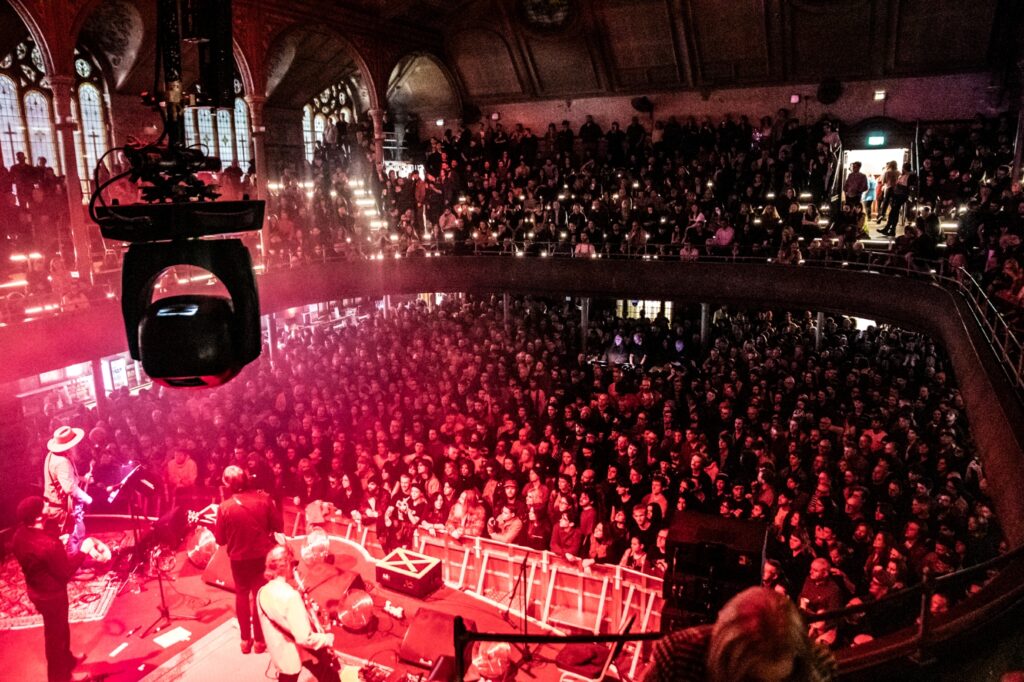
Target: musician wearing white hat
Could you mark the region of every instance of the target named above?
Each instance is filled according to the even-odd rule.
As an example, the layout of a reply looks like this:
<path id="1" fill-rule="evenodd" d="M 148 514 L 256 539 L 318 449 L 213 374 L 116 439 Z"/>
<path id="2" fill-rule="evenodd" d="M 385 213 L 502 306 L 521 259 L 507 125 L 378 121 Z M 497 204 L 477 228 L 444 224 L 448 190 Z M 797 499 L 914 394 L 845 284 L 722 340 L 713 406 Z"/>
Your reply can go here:
<path id="1" fill-rule="evenodd" d="M 61 535 L 68 534 L 67 546 L 69 553 L 76 554 L 85 536 L 84 507 L 93 501 L 85 489 L 91 479 L 91 471 L 83 477 L 79 476 L 75 460 L 77 449 L 85 434 L 84 430 L 68 426 L 60 426 L 47 443 L 48 453 L 44 461 L 44 485 L 43 492 L 46 503 L 45 514 Z"/>

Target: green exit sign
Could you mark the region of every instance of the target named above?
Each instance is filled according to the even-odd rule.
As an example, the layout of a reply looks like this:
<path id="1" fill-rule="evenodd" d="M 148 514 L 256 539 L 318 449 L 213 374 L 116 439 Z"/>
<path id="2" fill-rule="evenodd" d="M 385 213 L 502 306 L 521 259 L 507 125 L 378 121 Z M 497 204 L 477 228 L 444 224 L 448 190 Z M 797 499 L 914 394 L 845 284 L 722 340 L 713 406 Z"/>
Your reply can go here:
<path id="1" fill-rule="evenodd" d="M 868 146 L 877 147 L 885 145 L 886 140 L 885 136 L 881 134 L 873 134 L 868 136 L 867 141 Z"/>

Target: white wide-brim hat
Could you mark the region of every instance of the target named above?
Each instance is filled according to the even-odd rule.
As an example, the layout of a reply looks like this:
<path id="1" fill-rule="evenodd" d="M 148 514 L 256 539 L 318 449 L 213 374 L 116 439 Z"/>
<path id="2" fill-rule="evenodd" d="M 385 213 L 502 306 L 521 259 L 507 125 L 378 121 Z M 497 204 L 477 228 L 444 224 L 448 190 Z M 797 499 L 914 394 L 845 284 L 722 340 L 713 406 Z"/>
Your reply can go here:
<path id="1" fill-rule="evenodd" d="M 54 432 L 53 436 L 48 442 L 47 446 L 49 450 L 54 453 L 60 453 L 69 450 L 77 445 L 84 437 L 85 433 L 83 429 L 67 426 L 61 426 Z"/>

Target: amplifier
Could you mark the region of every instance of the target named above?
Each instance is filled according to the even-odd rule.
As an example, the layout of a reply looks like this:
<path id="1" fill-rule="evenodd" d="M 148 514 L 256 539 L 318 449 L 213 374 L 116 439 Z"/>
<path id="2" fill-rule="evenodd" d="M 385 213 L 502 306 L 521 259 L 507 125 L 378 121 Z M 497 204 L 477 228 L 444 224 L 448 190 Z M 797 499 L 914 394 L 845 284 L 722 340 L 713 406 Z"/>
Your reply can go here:
<path id="1" fill-rule="evenodd" d="M 378 583 L 389 589 L 423 599 L 439 589 L 443 584 L 441 561 L 437 559 L 403 548 L 397 548 L 376 564 L 376 578 Z"/>

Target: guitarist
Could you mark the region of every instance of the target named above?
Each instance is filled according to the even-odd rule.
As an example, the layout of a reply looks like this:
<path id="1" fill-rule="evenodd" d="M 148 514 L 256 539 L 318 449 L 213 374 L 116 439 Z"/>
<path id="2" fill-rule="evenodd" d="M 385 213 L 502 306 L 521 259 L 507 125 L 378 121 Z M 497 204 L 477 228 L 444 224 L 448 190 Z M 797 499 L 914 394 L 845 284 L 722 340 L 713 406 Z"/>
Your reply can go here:
<path id="1" fill-rule="evenodd" d="M 270 550 L 265 559 L 265 576 L 268 581 L 259 591 L 257 597 L 257 610 L 271 658 L 279 672 L 278 682 L 297 682 L 303 666 L 307 667 L 319 682 L 338 682 L 338 671 L 332 668 L 329 656 L 316 655 L 310 652 L 330 653 L 334 640 L 334 633 L 323 633 L 314 628 L 302 597 L 294 583 L 291 554 L 286 546 L 277 546 Z"/>
<path id="2" fill-rule="evenodd" d="M 92 475 L 91 471 L 83 477 L 79 476 L 75 461 L 79 446 L 85 434 L 84 430 L 68 426 L 60 426 L 47 443 L 48 453 L 44 461 L 44 495 L 46 506 L 44 513 L 50 525 L 58 531 L 58 535 L 68 535 L 67 549 L 70 554 L 77 553 L 86 534 L 84 519 L 84 507 L 93 502 L 86 490 Z"/>

